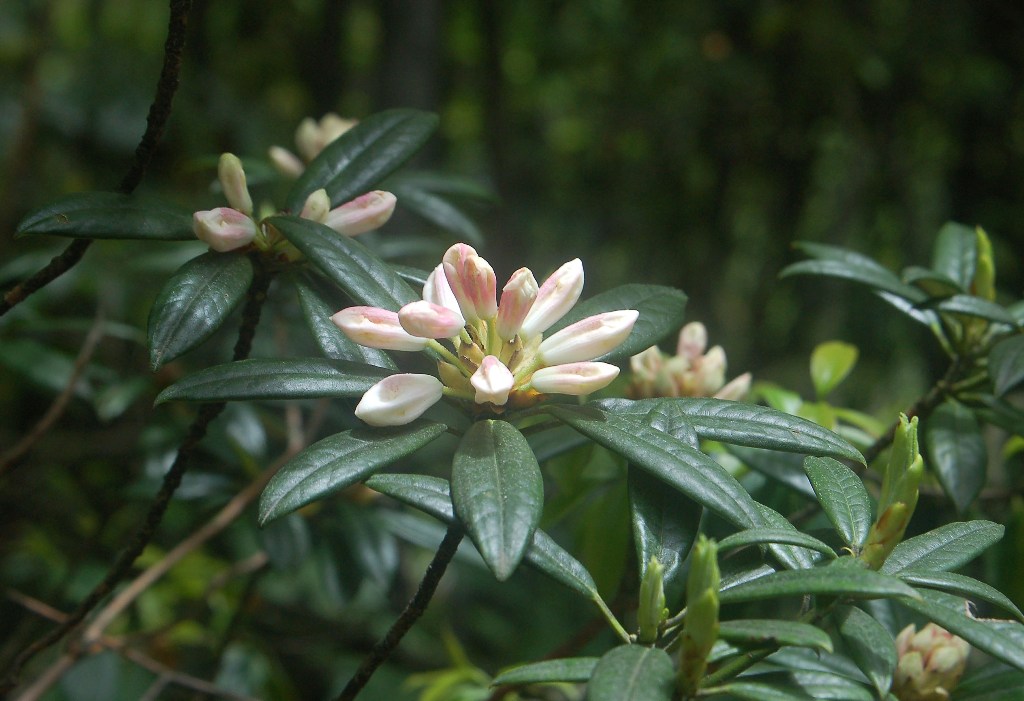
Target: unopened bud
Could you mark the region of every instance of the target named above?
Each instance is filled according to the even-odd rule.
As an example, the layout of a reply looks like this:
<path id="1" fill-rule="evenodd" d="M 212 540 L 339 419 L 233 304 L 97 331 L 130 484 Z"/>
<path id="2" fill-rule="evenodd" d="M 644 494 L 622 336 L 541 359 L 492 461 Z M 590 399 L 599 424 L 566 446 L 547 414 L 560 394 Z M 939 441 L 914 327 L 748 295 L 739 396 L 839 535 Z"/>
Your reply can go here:
<path id="1" fill-rule="evenodd" d="M 604 388 L 618 376 L 619 368 L 606 362 L 585 361 L 542 368 L 533 373 L 530 385 L 539 392 L 551 394 L 563 394 L 577 396 L 586 395 Z"/>
<path id="2" fill-rule="evenodd" d="M 717 558 L 717 544 L 701 534 L 691 553 L 691 562 L 687 582 L 687 606 L 680 646 L 679 687 L 685 696 L 695 696 L 706 669 L 708 656 L 718 636 L 719 622 L 719 609 L 718 592 L 720 584 L 720 576 Z"/>
<path id="3" fill-rule="evenodd" d="M 198 211 L 193 214 L 193 230 L 198 239 L 206 243 L 214 250 L 220 252 L 226 252 L 247 246 L 255 239 L 257 232 L 257 225 L 250 217 L 234 209 L 225 207 L 207 211 Z"/>
<path id="4" fill-rule="evenodd" d="M 374 191 L 360 196 L 340 206 L 329 211 L 326 217 L 325 224 L 339 233 L 346 236 L 354 236 L 380 228 L 389 220 L 393 213 L 398 199 L 392 193 L 384 191 Z"/>
<path id="5" fill-rule="evenodd" d="M 388 350 L 411 351 L 423 350 L 429 339 L 411 335 L 400 324 L 397 313 L 376 307 L 358 306 L 344 309 L 334 314 L 331 318 L 332 322 L 354 342 L 363 346 Z"/>
<path id="6" fill-rule="evenodd" d="M 428 375 L 416 374 L 397 374 L 388 377 L 374 385 L 365 393 L 355 409 L 355 415 L 369 425 L 380 427 L 405 425 L 419 417 L 443 396 L 443 386 L 437 378 Z"/>
<path id="7" fill-rule="evenodd" d="M 971 646 L 963 639 L 932 623 L 928 623 L 919 632 L 914 625 L 909 625 L 901 631 L 896 640 L 898 662 L 893 678 L 893 693 L 902 701 L 947 701 L 957 684 L 965 669 Z"/>
<path id="8" fill-rule="evenodd" d="M 595 315 L 574 323 L 543 340 L 538 349 L 539 354 L 545 364 L 556 365 L 591 360 L 608 352 L 620 345 L 630 334 L 639 314 L 637 310 L 619 310 Z"/>
<path id="9" fill-rule="evenodd" d="M 525 319 L 538 295 L 538 286 L 533 274 L 528 268 L 520 268 L 510 278 L 503 290 L 500 302 L 498 306 L 496 324 L 499 337 L 507 341 L 513 339 L 519 332 Z"/>
<path id="10" fill-rule="evenodd" d="M 700 322 L 690 322 L 683 327 L 678 335 L 677 355 L 681 355 L 690 359 L 697 358 L 703 354 L 707 345 L 707 331 L 705 326 Z"/>
<path id="11" fill-rule="evenodd" d="M 330 209 L 330 199 L 325 189 L 322 188 L 315 191 L 308 196 L 299 217 L 321 223 L 325 223 Z"/>
<path id="12" fill-rule="evenodd" d="M 507 367 L 496 357 L 491 354 L 483 358 L 478 369 L 471 378 L 471 383 L 476 391 L 475 402 L 479 404 L 490 403 L 501 407 L 507 402 L 509 394 L 514 384 L 514 377 Z"/>
<path id="13" fill-rule="evenodd" d="M 225 153 L 220 156 L 218 163 L 218 178 L 230 206 L 246 215 L 252 215 L 253 209 L 252 200 L 247 188 L 245 173 L 241 162 L 238 157 L 230 153 Z"/>
<path id="14" fill-rule="evenodd" d="M 667 616 L 667 611 L 665 607 L 664 582 L 664 569 L 656 557 L 652 557 L 640 585 L 638 615 L 638 642 L 642 644 L 652 644 L 657 641 L 660 634 L 660 629 Z"/>
<path id="15" fill-rule="evenodd" d="M 271 146 L 268 153 L 271 162 L 276 169 L 283 175 L 293 178 L 297 178 L 305 171 L 305 166 L 301 159 L 291 152 L 284 148 L 277 146 Z"/>
<path id="16" fill-rule="evenodd" d="M 995 300 L 995 266 L 991 243 L 985 231 L 980 227 L 976 227 L 977 262 L 971 291 L 974 295 L 990 301 Z"/>
<path id="17" fill-rule="evenodd" d="M 520 331 L 521 335 L 528 338 L 544 332 L 565 315 L 576 303 L 582 291 L 584 283 L 584 273 L 582 263 L 578 258 L 564 264 L 547 278 L 538 291 L 537 296 L 522 324 Z"/>
<path id="18" fill-rule="evenodd" d="M 403 306 L 398 313 L 398 318 L 401 325 L 410 335 L 431 339 L 450 338 L 459 334 L 460 330 L 465 326 L 465 321 L 460 313 L 425 300 L 420 300 Z"/>

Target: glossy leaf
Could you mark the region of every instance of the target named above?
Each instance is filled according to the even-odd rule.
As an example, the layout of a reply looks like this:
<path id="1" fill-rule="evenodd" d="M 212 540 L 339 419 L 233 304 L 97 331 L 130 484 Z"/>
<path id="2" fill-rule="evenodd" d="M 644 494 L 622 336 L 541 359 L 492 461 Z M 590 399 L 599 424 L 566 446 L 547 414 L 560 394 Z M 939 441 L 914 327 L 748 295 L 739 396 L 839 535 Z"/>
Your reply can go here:
<path id="1" fill-rule="evenodd" d="M 1024 378 L 1024 334 L 1003 339 L 994 345 L 989 355 L 989 372 L 996 396 L 1000 396 L 1020 385 Z"/>
<path id="2" fill-rule="evenodd" d="M 977 238 L 974 228 L 953 222 L 947 222 L 938 232 L 934 248 L 932 267 L 938 273 L 954 281 L 963 289 L 968 289 L 973 280 L 977 263 Z"/>
<path id="3" fill-rule="evenodd" d="M 665 489 L 662 482 L 645 470 L 630 468 L 628 476 L 629 499 L 633 534 L 640 579 L 644 577 L 652 557 L 656 558 L 663 568 L 663 577 L 667 589 L 674 589 L 673 584 L 678 582 L 682 564 L 685 560 L 697 535 L 703 511 L 702 507 L 673 490 Z"/>
<path id="4" fill-rule="evenodd" d="M 955 281 L 947 276 L 934 270 L 917 266 L 910 266 L 904 269 L 901 276 L 904 282 L 911 284 L 921 289 L 931 297 L 944 297 L 964 292 L 965 288 Z"/>
<path id="5" fill-rule="evenodd" d="M 979 418 L 986 422 L 991 423 L 1004 429 L 1013 434 L 1024 436 L 1024 411 L 1003 399 L 990 395 L 982 395 L 971 398 L 971 406 L 977 411 Z"/>
<path id="6" fill-rule="evenodd" d="M 154 302 L 150 312 L 148 326 L 148 343 L 151 365 L 154 370 L 203 343 L 221 326 L 244 298 L 254 276 L 252 263 L 248 256 L 239 252 L 221 253 L 211 251 L 188 261 L 168 280 Z"/>
<path id="7" fill-rule="evenodd" d="M 936 409 L 925 424 L 924 443 L 929 465 L 937 476 L 944 490 L 956 507 L 958 512 L 964 513 L 985 485 L 988 459 L 985 445 L 978 422 L 971 410 L 954 400 L 948 400 Z"/>
<path id="8" fill-rule="evenodd" d="M 286 463 L 270 481 L 260 497 L 259 522 L 263 524 L 287 514 L 307 504 L 365 479 L 376 471 L 415 451 L 445 433 L 446 425 L 419 420 L 405 426 L 386 429 L 357 429 L 336 434 L 313 444 Z"/>
<path id="9" fill-rule="evenodd" d="M 726 693 L 735 698 L 750 701 L 811 701 L 816 698 L 809 695 L 800 688 L 789 685 L 777 685 L 754 681 L 745 681 L 732 682 L 707 690 L 713 699 L 718 692 Z"/>
<path id="10" fill-rule="evenodd" d="M 802 261 L 789 265 L 781 271 L 780 276 L 784 278 L 796 275 L 814 275 L 849 280 L 879 290 L 891 293 L 915 303 L 919 303 L 927 300 L 927 295 L 917 288 L 901 281 L 896 275 L 869 259 L 855 254 L 842 259 L 824 258 Z"/>
<path id="11" fill-rule="evenodd" d="M 278 360 L 264 359 L 250 359 L 214 366 L 193 374 L 166 388 L 156 399 L 156 403 L 177 400 L 208 402 L 256 399 L 291 399 L 329 397 L 358 397 L 383 378 L 392 373 L 388 370 L 350 361 L 311 358 Z"/>
<path id="12" fill-rule="evenodd" d="M 835 551 L 825 543 L 818 539 L 797 530 L 793 530 L 777 528 L 759 528 L 736 532 L 720 540 L 718 546 L 720 551 L 756 544 L 780 543 L 798 546 L 820 552 L 832 558 L 838 557 Z"/>
<path id="13" fill-rule="evenodd" d="M 1004 669 L 998 664 L 989 664 L 972 670 L 959 683 L 952 698 L 956 701 L 1019 701 L 1020 692 L 1024 687 L 1024 672 L 1012 669 Z"/>
<path id="14" fill-rule="evenodd" d="M 769 478 L 794 490 L 803 496 L 815 498 L 815 494 L 810 482 L 803 468 L 804 457 L 798 454 L 780 452 L 767 449 L 751 448 L 743 446 L 729 445 L 725 448 L 748 467 L 764 475 Z"/>
<path id="15" fill-rule="evenodd" d="M 844 380 L 852 370 L 858 359 L 858 350 L 856 346 L 839 341 L 831 341 L 820 344 L 813 350 L 810 360 L 810 373 L 818 398 L 823 398 Z"/>
<path id="16" fill-rule="evenodd" d="M 447 199 L 435 193 L 404 181 L 396 181 L 391 186 L 391 190 L 396 196 L 401 206 L 410 210 L 421 217 L 444 230 L 454 234 L 457 240 L 479 246 L 483 241 L 483 236 L 479 228 L 473 220 Z"/>
<path id="17" fill-rule="evenodd" d="M 763 406 L 709 398 L 663 398 L 639 400 L 615 399 L 603 400 L 590 404 L 606 411 L 624 415 L 644 415 L 658 404 L 671 404 L 681 409 L 689 423 L 701 439 L 745 446 L 848 459 L 863 463 L 863 458 L 858 450 L 838 435 L 812 422 Z"/>
<path id="18" fill-rule="evenodd" d="M 1016 319 L 1003 307 L 993 302 L 974 296 L 962 294 L 945 298 L 935 302 L 928 302 L 927 307 L 943 312 L 980 318 L 1013 326 L 1017 325 Z"/>
<path id="19" fill-rule="evenodd" d="M 287 208 L 293 212 L 300 212 L 308 195 L 320 188 L 326 189 L 333 206 L 338 206 L 370 190 L 404 163 L 420 149 L 437 127 L 438 119 L 435 114 L 409 109 L 394 109 L 371 115 L 328 145 L 307 167 L 292 188 L 287 198 Z"/>
<path id="20" fill-rule="evenodd" d="M 888 574 L 896 574 L 907 570 L 946 571 L 956 569 L 969 562 L 990 546 L 1001 539 L 1005 530 L 1002 525 L 982 520 L 950 523 L 918 536 L 906 540 L 898 544 L 883 564 L 879 571 Z"/>
<path id="21" fill-rule="evenodd" d="M 549 335 L 579 320 L 605 311 L 632 309 L 639 311 L 639 316 L 629 337 L 618 347 L 597 359 L 606 362 L 629 357 L 646 349 L 680 327 L 683 322 L 687 297 L 684 293 L 676 289 L 662 286 L 637 284 L 627 284 L 599 294 L 576 305 L 544 335 Z"/>
<path id="22" fill-rule="evenodd" d="M 832 652 L 832 642 L 827 633 L 814 625 L 793 621 L 770 619 L 741 619 L 743 620 L 722 621 L 719 625 L 719 637 L 729 642 L 754 643 L 774 643 L 784 646 L 798 646 L 822 649 Z"/>
<path id="23" fill-rule="evenodd" d="M 451 495 L 455 511 L 486 562 L 500 581 L 507 579 L 518 565 L 531 541 L 543 508 L 543 481 L 537 461 L 525 438 L 511 423 L 499 420 L 483 420 L 475 423 L 464 435 L 457 449 L 452 465 Z"/>
<path id="24" fill-rule="evenodd" d="M 491 685 L 513 685 L 558 682 L 587 682 L 591 677 L 595 668 L 599 661 L 598 657 L 578 657 L 548 660 L 520 665 L 506 670 L 500 673 L 494 679 Z"/>
<path id="25" fill-rule="evenodd" d="M 778 598 L 784 596 L 799 596 L 810 594 L 835 596 L 841 595 L 853 598 L 919 597 L 913 589 L 898 579 L 853 565 L 833 565 L 806 569 L 780 571 L 736 586 L 721 592 L 719 597 L 722 604 Z"/>
<path id="26" fill-rule="evenodd" d="M 897 662 L 897 653 L 893 636 L 875 618 L 858 608 L 851 606 L 839 606 L 834 614 L 839 633 L 849 652 L 850 656 L 876 689 L 880 698 L 884 698 L 890 689 Z"/>
<path id="27" fill-rule="evenodd" d="M 986 601 L 999 607 L 1011 613 L 1024 622 L 1024 613 L 1004 594 L 990 585 L 968 576 L 949 572 L 940 572 L 912 569 L 907 569 L 898 573 L 899 578 L 908 583 L 916 586 L 939 590 L 974 600 Z"/>
<path id="28" fill-rule="evenodd" d="M 670 701 L 674 692 L 675 671 L 669 655 L 663 649 L 634 645 L 616 647 L 603 656 L 595 667 L 587 687 L 587 700 L 592 701 Z"/>
<path id="29" fill-rule="evenodd" d="M 872 522 L 872 511 L 870 497 L 860 478 L 851 470 L 834 459 L 810 457 L 804 461 L 804 468 L 823 510 L 846 544 L 856 551 L 864 543 Z"/>
<path id="30" fill-rule="evenodd" d="M 19 236 L 43 234 L 76 238 L 169 240 L 195 240 L 192 224 L 192 212 L 155 198 L 108 192 L 87 192 L 67 195 L 28 214 L 18 225 L 14 235 Z"/>

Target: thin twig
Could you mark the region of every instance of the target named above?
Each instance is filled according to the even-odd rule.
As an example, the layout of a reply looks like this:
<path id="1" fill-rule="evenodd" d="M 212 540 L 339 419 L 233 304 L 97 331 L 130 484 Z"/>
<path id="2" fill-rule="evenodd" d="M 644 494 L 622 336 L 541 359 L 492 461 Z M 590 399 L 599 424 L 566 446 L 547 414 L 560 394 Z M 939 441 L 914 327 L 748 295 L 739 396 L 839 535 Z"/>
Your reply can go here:
<path id="1" fill-rule="evenodd" d="M 425 611 L 444 573 L 455 554 L 464 534 L 460 524 L 452 524 L 448 528 L 444 537 L 428 567 L 420 584 L 413 597 L 385 635 L 374 647 L 360 665 L 356 672 L 339 695 L 336 701 L 352 701 L 366 685 L 376 670 L 396 649 L 402 638 Z"/>

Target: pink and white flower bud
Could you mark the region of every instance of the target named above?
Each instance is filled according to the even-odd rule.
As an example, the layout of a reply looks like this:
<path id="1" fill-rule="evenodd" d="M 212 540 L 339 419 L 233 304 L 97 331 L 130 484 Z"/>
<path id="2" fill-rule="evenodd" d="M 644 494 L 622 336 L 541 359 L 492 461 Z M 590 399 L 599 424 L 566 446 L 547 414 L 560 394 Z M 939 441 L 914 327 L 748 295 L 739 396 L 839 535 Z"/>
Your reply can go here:
<path id="1" fill-rule="evenodd" d="M 294 178 L 298 177 L 305 171 L 305 165 L 299 157 L 286 149 L 278 146 L 271 146 L 268 152 L 270 160 L 274 167 L 283 175 Z"/>
<path id="2" fill-rule="evenodd" d="M 484 357 L 479 367 L 469 380 L 476 391 L 475 402 L 480 404 L 489 402 L 498 406 L 503 406 L 507 401 L 514 384 L 514 377 L 510 370 L 496 357 L 492 355 Z"/>
<path id="3" fill-rule="evenodd" d="M 444 271 L 443 264 L 439 264 L 429 275 L 424 285 L 422 296 L 425 300 L 444 307 L 461 315 L 461 310 L 458 301 L 453 293 Z"/>
<path id="4" fill-rule="evenodd" d="M 460 313 L 426 300 L 421 300 L 403 306 L 398 313 L 398 318 L 401 325 L 408 333 L 414 336 L 431 339 L 449 338 L 457 335 L 465 325 L 465 321 Z"/>
<path id="5" fill-rule="evenodd" d="M 315 191 L 308 196 L 300 215 L 301 218 L 308 219 L 320 223 L 325 223 L 330 209 L 330 199 L 325 189 L 322 188 Z"/>
<path id="6" fill-rule="evenodd" d="M 218 178 L 230 206 L 246 215 L 251 215 L 253 211 L 253 203 L 246 184 L 246 178 L 242 164 L 238 157 L 230 153 L 225 153 L 220 156 L 218 163 Z"/>
<path id="7" fill-rule="evenodd" d="M 325 224 L 339 233 L 348 236 L 355 236 L 381 227 L 389 220 L 393 213 L 398 199 L 392 193 L 384 191 L 374 191 L 360 196 L 340 206 L 329 211 L 326 217 Z"/>
<path id="8" fill-rule="evenodd" d="M 220 252 L 226 252 L 246 246 L 253 241 L 257 233 L 257 225 L 250 217 L 232 208 L 223 207 L 207 211 L 198 211 L 193 214 L 193 230 L 198 239 L 206 243 L 214 250 Z"/>
<path id="9" fill-rule="evenodd" d="M 539 290 L 538 294 L 520 329 L 520 335 L 527 338 L 544 332 L 565 315 L 577 302 L 582 291 L 584 282 L 584 273 L 582 263 L 578 258 L 564 264 L 544 281 Z"/>
<path id="10" fill-rule="evenodd" d="M 726 358 L 724 350 L 721 346 L 714 346 L 701 358 L 697 368 L 700 378 L 700 395 L 705 396 L 711 396 L 725 384 Z"/>
<path id="11" fill-rule="evenodd" d="M 747 372 L 735 378 L 715 393 L 714 398 L 735 401 L 741 401 L 747 397 L 749 393 L 752 379 L 751 373 Z"/>
<path id="12" fill-rule="evenodd" d="M 579 396 L 588 394 L 606 387 L 619 375 L 619 368 L 607 363 L 590 361 L 551 366 L 536 371 L 532 377 L 531 386 L 539 392 Z"/>
<path id="13" fill-rule="evenodd" d="M 467 284 L 465 279 L 467 259 L 478 256 L 474 248 L 466 244 L 458 243 L 450 247 L 443 256 L 442 267 L 451 290 L 457 301 L 464 318 L 469 322 L 475 322 L 481 318 L 476 309 L 475 305 L 466 288 Z"/>
<path id="14" fill-rule="evenodd" d="M 637 310 L 619 310 L 591 316 L 568 326 L 542 341 L 538 349 L 539 356 L 545 365 L 557 365 L 594 359 L 610 351 L 622 343 L 629 335 L 639 315 Z"/>
<path id="15" fill-rule="evenodd" d="M 533 274 L 529 269 L 524 267 L 513 273 L 503 290 L 497 313 L 496 326 L 499 337 L 507 341 L 515 337 L 518 333 L 538 294 L 538 285 Z"/>
<path id="16" fill-rule="evenodd" d="M 356 416 L 371 426 L 381 427 L 405 425 L 419 417 L 443 396 L 443 384 L 436 377 L 420 374 L 396 374 L 383 379 L 372 387 L 363 395 L 354 412 Z"/>
<path id="17" fill-rule="evenodd" d="M 702 355 L 707 345 L 707 334 L 706 327 L 700 322 L 692 322 L 685 325 L 681 330 L 678 337 L 677 354 L 690 359 L 696 358 Z"/>
<path id="18" fill-rule="evenodd" d="M 425 348 L 428 339 L 411 335 L 400 324 L 397 313 L 380 308 L 364 306 L 345 308 L 331 317 L 332 322 L 352 341 L 363 346 L 388 350 L 417 351 Z"/>
<path id="19" fill-rule="evenodd" d="M 479 256 L 470 256 L 466 261 L 463 276 L 464 290 L 471 300 L 478 316 L 483 319 L 494 319 L 497 313 L 496 290 L 496 278 L 493 269 L 487 261 Z"/>
<path id="20" fill-rule="evenodd" d="M 324 115 L 319 122 L 319 130 L 322 144 L 321 150 L 328 145 L 355 126 L 358 122 L 358 120 L 342 118 L 337 114 L 332 112 Z"/>
<path id="21" fill-rule="evenodd" d="M 317 123 L 314 119 L 307 117 L 301 121 L 296 130 L 295 141 L 300 154 L 306 162 L 310 162 L 319 154 L 323 147 L 321 140 L 319 127 Z"/>

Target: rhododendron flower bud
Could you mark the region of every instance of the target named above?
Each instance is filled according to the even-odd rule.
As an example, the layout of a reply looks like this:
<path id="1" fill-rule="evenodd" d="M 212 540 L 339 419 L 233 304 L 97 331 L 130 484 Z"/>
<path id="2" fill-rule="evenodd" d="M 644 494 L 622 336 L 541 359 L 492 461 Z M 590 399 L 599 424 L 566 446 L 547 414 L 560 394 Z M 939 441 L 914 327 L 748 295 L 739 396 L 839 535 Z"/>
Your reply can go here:
<path id="1" fill-rule="evenodd" d="M 639 315 L 637 310 L 619 310 L 595 315 L 574 323 L 543 340 L 538 349 L 539 356 L 545 364 L 556 365 L 588 360 L 601 356 L 618 346 L 628 337 Z"/>
<path id="2" fill-rule="evenodd" d="M 465 319 L 471 323 L 480 319 L 472 299 L 466 289 L 466 270 L 468 258 L 477 257 L 476 250 L 466 244 L 459 243 L 450 247 L 443 256 L 442 263 L 443 269 L 451 290 L 459 305 L 461 311 Z"/>
<path id="3" fill-rule="evenodd" d="M 534 389 L 543 393 L 553 393 L 580 396 L 602 389 L 612 382 L 619 375 L 619 368 L 608 363 L 588 361 L 546 367 L 538 370 L 532 376 L 531 384 Z"/>
<path id="4" fill-rule="evenodd" d="M 206 243 L 214 250 L 220 252 L 226 252 L 243 247 L 251 243 L 257 234 L 257 225 L 250 217 L 232 208 L 223 207 L 207 211 L 198 211 L 193 214 L 193 231 L 199 239 Z"/>
<path id="5" fill-rule="evenodd" d="M 700 322 L 692 322 L 685 325 L 681 330 L 678 337 L 677 354 L 692 359 L 701 356 L 704 352 L 707 345 L 707 331 L 705 326 Z"/>
<path id="6" fill-rule="evenodd" d="M 372 387 L 365 393 L 355 409 L 355 415 L 369 425 L 379 427 L 404 425 L 416 419 L 440 399 L 443 393 L 443 384 L 433 376 L 418 374 L 396 374 L 383 379 Z"/>
<path id="7" fill-rule="evenodd" d="M 463 275 L 464 291 L 468 295 L 479 318 L 486 319 L 493 319 L 497 313 L 496 292 L 496 278 L 493 269 L 488 262 L 479 256 L 469 256 L 466 261 Z"/>
<path id="8" fill-rule="evenodd" d="M 317 156 L 324 146 L 321 139 L 319 126 L 313 118 L 307 117 L 302 120 L 296 130 L 295 141 L 300 154 L 307 162 L 311 161 Z"/>
<path id="9" fill-rule="evenodd" d="M 538 285 L 532 272 L 527 268 L 520 268 L 510 278 L 503 290 L 500 302 L 498 306 L 496 324 L 499 337 L 507 341 L 515 337 L 518 333 L 538 294 Z"/>
<path id="10" fill-rule="evenodd" d="M 898 663 L 893 678 L 893 693 L 902 701 L 944 701 L 949 698 L 965 669 L 971 646 L 963 639 L 932 623 L 928 623 L 919 632 L 912 623 L 902 630 L 896 640 Z"/>
<path id="11" fill-rule="evenodd" d="M 285 175 L 296 178 L 304 172 L 305 166 L 302 160 L 294 154 L 286 149 L 278 146 L 271 146 L 269 150 L 269 157 L 272 163 L 279 172 Z"/>
<path id="12" fill-rule="evenodd" d="M 408 333 L 400 324 L 397 313 L 376 307 L 358 306 L 344 309 L 331 316 L 331 321 L 354 342 L 364 346 L 388 350 L 414 351 L 421 350 L 426 346 L 428 339 L 414 336 Z"/>
<path id="13" fill-rule="evenodd" d="M 712 395 L 725 383 L 726 359 L 724 349 L 720 346 L 714 346 L 702 358 L 699 367 L 701 385 L 700 390 L 701 395 L 706 396 Z"/>
<path id="14" fill-rule="evenodd" d="M 530 337 L 545 331 L 560 319 L 576 304 L 583 289 L 584 277 L 582 262 L 578 258 L 564 264 L 544 281 L 538 292 L 537 297 L 522 324 L 520 332 L 523 337 Z"/>
<path id="15" fill-rule="evenodd" d="M 425 300 L 444 307 L 462 315 L 458 301 L 453 293 L 444 271 L 443 264 L 439 264 L 428 276 L 425 282 L 422 295 Z"/>
<path id="16" fill-rule="evenodd" d="M 398 313 L 398 318 L 401 325 L 407 332 L 414 336 L 431 339 L 449 338 L 457 335 L 465 325 L 465 320 L 459 312 L 451 310 L 443 306 L 425 300 L 421 300 L 403 306 Z"/>
<path id="17" fill-rule="evenodd" d="M 381 227 L 389 220 L 395 209 L 397 198 L 392 193 L 384 191 L 374 191 L 358 197 L 340 206 L 329 211 L 326 217 L 325 224 L 339 233 L 348 236 L 355 236 Z"/>
<path id="18" fill-rule="evenodd" d="M 330 199 L 325 189 L 322 188 L 315 191 L 308 196 L 299 217 L 321 223 L 325 223 L 327 217 L 330 210 Z"/>
<path id="19" fill-rule="evenodd" d="M 508 368 L 493 355 L 485 356 L 470 381 L 476 391 L 475 402 L 480 403 L 488 402 L 500 406 L 505 404 L 514 384 L 514 378 Z"/>
<path id="20" fill-rule="evenodd" d="M 751 373 L 747 372 L 735 378 L 720 389 L 714 394 L 714 398 L 726 400 L 738 401 L 743 399 L 749 394 L 752 378 Z"/>
<path id="21" fill-rule="evenodd" d="M 246 178 L 241 161 L 234 154 L 225 153 L 220 156 L 218 164 L 218 178 L 229 204 L 235 209 L 247 215 L 251 215 L 253 211 L 253 203 L 246 184 Z"/>

